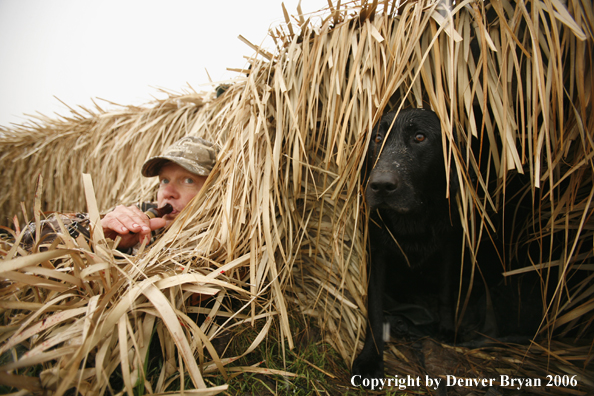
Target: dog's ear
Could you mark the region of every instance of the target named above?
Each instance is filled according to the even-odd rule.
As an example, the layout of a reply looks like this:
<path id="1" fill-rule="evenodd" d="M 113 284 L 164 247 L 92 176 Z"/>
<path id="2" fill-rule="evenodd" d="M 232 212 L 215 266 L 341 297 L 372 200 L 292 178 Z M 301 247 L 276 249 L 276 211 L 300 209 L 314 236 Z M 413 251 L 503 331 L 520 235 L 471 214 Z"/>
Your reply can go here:
<path id="1" fill-rule="evenodd" d="M 452 158 L 451 165 L 451 169 L 445 171 L 449 171 L 450 176 L 449 185 L 449 196 L 454 197 L 458 192 L 460 188 L 460 184 L 456 167 L 456 163 Z M 454 129 L 452 132 L 455 148 L 458 148 L 458 142 L 457 135 Z M 450 140 L 446 139 L 446 149 L 447 147 L 446 154 L 449 150 L 449 141 Z"/>
<path id="2" fill-rule="evenodd" d="M 455 197 L 455 196 L 458 192 L 460 188 L 460 185 L 455 163 L 452 160 L 452 165 L 450 170 L 449 189 L 449 196 L 451 197 Z"/>
<path id="3" fill-rule="evenodd" d="M 365 156 L 365 160 L 363 166 L 361 170 L 361 177 L 364 182 L 367 180 L 373 168 L 374 164 L 375 157 L 373 151 L 370 150 L 371 140 L 366 148 Z M 370 139 L 374 139 L 374 136 L 377 134 L 380 127 L 383 116 L 372 128 L 368 133 L 371 135 Z"/>

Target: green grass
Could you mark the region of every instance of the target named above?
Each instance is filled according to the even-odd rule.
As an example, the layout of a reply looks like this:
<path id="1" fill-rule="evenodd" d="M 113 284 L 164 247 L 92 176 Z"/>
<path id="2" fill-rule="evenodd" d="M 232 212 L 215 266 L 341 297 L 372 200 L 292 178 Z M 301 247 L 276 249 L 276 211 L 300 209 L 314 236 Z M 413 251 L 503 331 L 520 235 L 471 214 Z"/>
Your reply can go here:
<path id="1" fill-rule="evenodd" d="M 327 343 L 323 341 L 318 329 L 303 318 L 292 318 L 291 323 L 295 345 L 294 350 L 289 350 L 286 342 L 283 354 L 283 344 L 280 338 L 280 331 L 277 326 L 271 328 L 267 337 L 256 350 L 236 362 L 231 366 L 250 366 L 261 362 L 260 367 L 285 371 L 298 375 L 294 377 L 286 377 L 279 375 L 275 375 L 247 373 L 231 373 L 229 381 L 225 382 L 222 375 L 206 376 L 205 380 L 212 385 L 221 385 L 227 383 L 229 388 L 226 394 L 231 395 L 338 395 L 358 395 L 379 394 L 396 395 L 400 393 L 371 392 L 352 387 L 350 383 L 351 377 L 349 368 L 338 353 Z M 230 345 L 230 351 L 226 352 L 224 356 L 232 356 L 244 351 L 256 336 L 259 329 L 246 327 L 236 333 Z"/>

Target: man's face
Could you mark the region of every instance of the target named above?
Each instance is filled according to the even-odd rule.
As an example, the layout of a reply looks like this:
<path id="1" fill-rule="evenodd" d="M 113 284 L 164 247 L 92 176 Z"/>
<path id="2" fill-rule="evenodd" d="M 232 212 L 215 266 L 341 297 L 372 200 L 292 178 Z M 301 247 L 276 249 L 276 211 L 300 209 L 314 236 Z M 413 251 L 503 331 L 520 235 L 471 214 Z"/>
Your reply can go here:
<path id="1" fill-rule="evenodd" d="M 183 209 L 188 203 L 201 189 L 206 179 L 204 176 L 199 176 L 188 171 L 176 163 L 170 162 L 161 168 L 159 175 L 160 184 L 157 196 L 158 207 L 162 207 L 168 203 L 172 205 L 173 211 L 163 217 L 167 222 L 166 225 L 169 225 L 173 220 Z"/>

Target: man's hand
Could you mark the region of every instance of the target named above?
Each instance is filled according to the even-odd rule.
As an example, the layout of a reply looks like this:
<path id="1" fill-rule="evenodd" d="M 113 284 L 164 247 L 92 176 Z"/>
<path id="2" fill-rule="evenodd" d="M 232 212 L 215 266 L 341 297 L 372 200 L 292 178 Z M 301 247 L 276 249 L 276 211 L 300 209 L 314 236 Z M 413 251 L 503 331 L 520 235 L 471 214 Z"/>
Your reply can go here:
<path id="1" fill-rule="evenodd" d="M 122 237 L 118 247 L 126 248 L 131 247 L 147 238 L 147 244 L 150 240 L 150 235 L 151 231 L 164 227 L 166 222 L 164 218 L 159 218 L 149 219 L 139 208 L 134 205 L 127 207 L 121 205 L 116 207 L 113 211 L 109 213 L 101 220 L 101 224 L 105 237 L 115 239 L 118 235 Z"/>

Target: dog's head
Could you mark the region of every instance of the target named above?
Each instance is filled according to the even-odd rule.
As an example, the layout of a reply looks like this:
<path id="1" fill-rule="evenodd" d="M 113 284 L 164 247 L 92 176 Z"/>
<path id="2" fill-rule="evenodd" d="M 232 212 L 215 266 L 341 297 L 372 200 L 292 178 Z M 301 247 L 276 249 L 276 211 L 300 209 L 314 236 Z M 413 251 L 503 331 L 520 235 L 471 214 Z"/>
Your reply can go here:
<path id="1" fill-rule="evenodd" d="M 367 167 L 366 200 L 371 209 L 387 209 L 403 214 L 427 210 L 427 206 L 446 198 L 446 181 L 440 121 L 434 112 L 421 109 L 407 109 L 400 112 L 397 117 L 395 112 L 386 113 L 373 129 L 367 156 Z"/>

